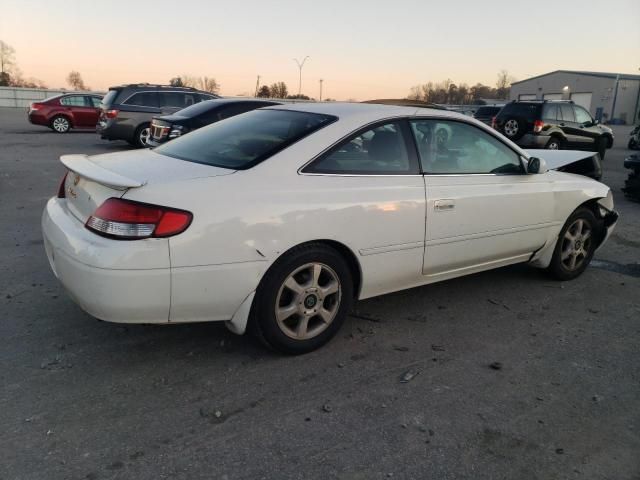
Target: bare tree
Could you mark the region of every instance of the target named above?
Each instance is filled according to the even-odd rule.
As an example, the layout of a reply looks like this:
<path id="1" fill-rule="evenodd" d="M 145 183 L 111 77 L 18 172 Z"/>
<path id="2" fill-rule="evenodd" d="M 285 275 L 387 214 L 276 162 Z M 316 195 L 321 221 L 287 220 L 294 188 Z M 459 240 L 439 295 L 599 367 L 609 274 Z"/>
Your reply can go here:
<path id="1" fill-rule="evenodd" d="M 5 73 L 9 73 L 11 69 L 15 64 L 15 49 L 8 44 L 1 40 L 0 41 L 0 72 Z"/>
<path id="2" fill-rule="evenodd" d="M 11 46 L 4 42 L 5 41 L 0 40 L 0 86 L 7 86 L 11 84 L 12 74 L 12 69 L 15 65 L 15 56 L 14 58 L 15 50 Z"/>
<path id="3" fill-rule="evenodd" d="M 180 78 L 182 82 L 182 86 L 187 87 L 197 88 L 199 86 L 200 80 L 199 78 L 191 75 L 188 75 L 184 74 L 179 77 Z"/>
<path id="4" fill-rule="evenodd" d="M 271 95 L 272 98 L 283 98 L 281 99 L 287 98 L 288 93 L 288 89 L 285 83 L 283 82 L 279 82 L 272 84 L 269 88 Z"/>
<path id="5" fill-rule="evenodd" d="M 169 82 L 170 86 L 177 87 L 183 87 L 184 85 L 181 77 L 179 76 L 171 78 Z"/>
<path id="6" fill-rule="evenodd" d="M 503 69 L 499 72 L 497 76 L 496 87 L 496 96 L 499 98 L 504 99 L 508 98 L 511 84 L 515 82 L 515 78 L 511 75 L 510 75 L 508 71 Z"/>
<path id="7" fill-rule="evenodd" d="M 198 84 L 199 88 L 204 91 L 216 94 L 220 91 L 220 84 L 213 77 L 209 77 L 203 76 L 205 77 L 200 78 Z"/>
<path id="8" fill-rule="evenodd" d="M 75 90 L 88 90 L 91 88 L 84 84 L 81 74 L 77 71 L 71 71 L 67 77 L 67 83 Z"/>
<path id="9" fill-rule="evenodd" d="M 257 94 L 257 97 L 262 98 L 267 98 L 271 97 L 271 93 L 269 87 L 266 85 L 264 85 L 260 87 Z"/>

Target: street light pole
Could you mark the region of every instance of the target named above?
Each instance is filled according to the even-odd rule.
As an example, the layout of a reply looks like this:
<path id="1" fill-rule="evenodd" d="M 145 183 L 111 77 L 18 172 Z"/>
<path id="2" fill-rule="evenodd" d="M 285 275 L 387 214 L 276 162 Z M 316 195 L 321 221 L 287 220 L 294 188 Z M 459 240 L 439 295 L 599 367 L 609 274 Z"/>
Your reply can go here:
<path id="1" fill-rule="evenodd" d="M 323 83 L 323 79 L 321 79 L 319 80 L 320 86 L 319 100 L 321 103 L 322 99 L 322 91 Z"/>
<path id="2" fill-rule="evenodd" d="M 303 60 L 301 62 L 295 58 L 293 59 L 296 63 L 298 65 L 299 71 L 299 85 L 298 96 L 302 95 L 301 94 L 301 89 L 302 73 L 302 69 L 306 61 L 309 57 L 310 56 L 305 56 Z"/>

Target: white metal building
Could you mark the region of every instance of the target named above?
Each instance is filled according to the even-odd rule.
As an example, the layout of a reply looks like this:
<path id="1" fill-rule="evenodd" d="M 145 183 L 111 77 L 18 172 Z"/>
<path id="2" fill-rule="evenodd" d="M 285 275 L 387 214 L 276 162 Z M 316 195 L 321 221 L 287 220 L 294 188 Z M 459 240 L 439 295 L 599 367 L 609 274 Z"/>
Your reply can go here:
<path id="1" fill-rule="evenodd" d="M 616 121 L 621 123 L 632 124 L 638 122 L 638 110 L 640 106 L 640 75 L 582 71 L 559 70 L 516 82 L 511 85 L 510 95 L 512 100 L 551 99 L 570 99 L 589 110 L 596 119 L 609 122 Z"/>

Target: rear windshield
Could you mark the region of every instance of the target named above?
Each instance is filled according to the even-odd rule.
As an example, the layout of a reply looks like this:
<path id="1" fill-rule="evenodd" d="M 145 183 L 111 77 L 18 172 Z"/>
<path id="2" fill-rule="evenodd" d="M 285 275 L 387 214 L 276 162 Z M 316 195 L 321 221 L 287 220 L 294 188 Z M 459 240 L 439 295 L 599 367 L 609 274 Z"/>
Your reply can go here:
<path id="1" fill-rule="evenodd" d="M 475 115 L 478 116 L 488 116 L 495 115 L 499 111 L 501 107 L 487 106 L 483 107 L 481 107 L 476 110 Z"/>
<path id="2" fill-rule="evenodd" d="M 500 115 L 502 116 L 506 114 L 513 115 L 517 115 L 527 117 L 531 117 L 535 116 L 538 117 L 542 104 L 526 103 L 509 103 L 501 110 Z"/>
<path id="3" fill-rule="evenodd" d="M 118 90 L 109 90 L 107 94 L 102 98 L 102 100 L 101 104 L 106 108 L 107 108 L 113 104 L 115 99 L 119 92 Z"/>
<path id="4" fill-rule="evenodd" d="M 183 160 L 236 170 L 247 169 L 266 159 L 299 140 L 336 120 L 334 116 L 285 110 L 254 110 L 249 112 L 223 120 L 192 132 L 155 149 L 158 153 Z"/>

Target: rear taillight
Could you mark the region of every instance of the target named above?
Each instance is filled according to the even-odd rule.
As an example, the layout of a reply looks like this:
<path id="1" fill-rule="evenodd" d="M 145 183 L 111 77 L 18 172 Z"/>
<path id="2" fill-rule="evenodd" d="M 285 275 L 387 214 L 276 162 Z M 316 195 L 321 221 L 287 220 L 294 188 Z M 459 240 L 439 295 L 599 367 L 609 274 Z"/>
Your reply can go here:
<path id="1" fill-rule="evenodd" d="M 112 119 L 117 117 L 119 112 L 119 110 L 115 109 L 109 109 L 111 110 L 106 110 L 104 113 L 106 117 L 107 118 Z"/>
<path id="2" fill-rule="evenodd" d="M 170 237 L 181 233 L 186 230 L 191 223 L 193 216 L 190 212 L 161 206 L 148 204 L 116 198 L 108 198 L 86 222 L 86 228 L 104 236 L 117 239 L 134 239 Z"/>
<path id="3" fill-rule="evenodd" d="M 491 119 L 491 127 L 495 129 L 497 128 L 496 116 L 493 116 Z"/>
<path id="4" fill-rule="evenodd" d="M 544 122 L 540 120 L 535 120 L 533 126 L 533 131 L 536 133 L 542 132 L 541 131 L 544 125 Z"/>
<path id="5" fill-rule="evenodd" d="M 62 179 L 59 185 L 57 196 L 57 198 L 66 198 L 65 184 L 68 173 L 67 171 L 62 178 Z"/>
<path id="6" fill-rule="evenodd" d="M 41 105 L 37 103 L 31 103 L 30 108 L 31 111 L 36 111 L 40 109 Z"/>

